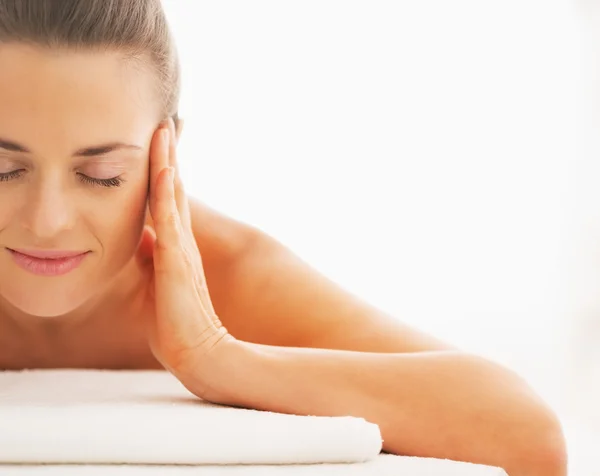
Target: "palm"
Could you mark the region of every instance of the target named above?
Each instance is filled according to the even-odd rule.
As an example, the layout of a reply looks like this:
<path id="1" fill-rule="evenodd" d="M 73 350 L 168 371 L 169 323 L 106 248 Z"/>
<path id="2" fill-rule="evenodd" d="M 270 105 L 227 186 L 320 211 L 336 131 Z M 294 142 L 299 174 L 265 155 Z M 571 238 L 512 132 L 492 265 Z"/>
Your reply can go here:
<path id="1" fill-rule="evenodd" d="M 188 288 L 183 286 L 173 291 L 173 287 L 161 285 L 160 276 L 155 267 L 156 237 L 154 229 L 146 225 L 140 247 L 145 277 L 145 285 L 143 307 L 143 313 L 150 347 L 154 355 L 164 367 L 170 370 L 185 367 L 184 362 L 198 350 L 212 333 L 224 328 L 215 312 L 207 289 L 199 252 L 195 276 L 190 280 L 196 292 L 190 293 Z M 188 315 L 193 308 L 198 319 L 185 320 L 162 318 L 167 315 Z"/>

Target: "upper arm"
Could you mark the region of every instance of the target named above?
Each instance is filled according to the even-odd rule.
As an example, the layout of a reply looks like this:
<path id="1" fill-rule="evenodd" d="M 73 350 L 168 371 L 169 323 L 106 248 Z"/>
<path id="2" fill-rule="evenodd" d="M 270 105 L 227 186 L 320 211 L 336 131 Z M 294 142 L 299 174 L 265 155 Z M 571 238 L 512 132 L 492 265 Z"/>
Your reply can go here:
<path id="1" fill-rule="evenodd" d="M 201 256 L 203 269 L 211 301 L 216 312 L 225 327 L 229 329 L 233 320 L 237 319 L 238 313 L 233 314 L 229 312 L 231 300 L 236 300 L 237 289 L 240 281 L 236 272 L 256 237 L 258 230 L 250 225 L 235 219 L 210 207 L 196 198 L 188 196 L 191 219 L 192 231 Z"/>
<path id="2" fill-rule="evenodd" d="M 226 215 L 210 207 L 194 197 L 188 197 L 192 224 L 192 229 L 196 242 L 201 253 L 205 273 L 208 279 L 219 275 L 220 268 L 227 267 L 236 262 L 251 245 L 258 232 L 256 228 Z"/>
<path id="3" fill-rule="evenodd" d="M 314 269 L 275 239 L 255 228 L 220 214 L 197 202 L 192 202 L 191 209 L 195 235 L 202 255 L 207 283 L 213 305 L 223 324 L 235 338 L 250 342 L 295 347 L 312 347 L 377 352 L 410 352 L 432 350 L 451 350 L 452 346 L 407 325 L 347 291 Z"/>

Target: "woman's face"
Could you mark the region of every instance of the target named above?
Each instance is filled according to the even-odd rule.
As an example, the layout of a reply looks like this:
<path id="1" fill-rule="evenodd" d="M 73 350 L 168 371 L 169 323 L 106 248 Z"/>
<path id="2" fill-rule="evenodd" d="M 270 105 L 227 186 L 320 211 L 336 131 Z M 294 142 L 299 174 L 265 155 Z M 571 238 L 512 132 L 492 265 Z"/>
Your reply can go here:
<path id="1" fill-rule="evenodd" d="M 151 139 L 160 119 L 153 78 L 150 72 L 126 63 L 115 53 L 52 52 L 20 45 L 0 45 L 0 250 L 0 297 L 25 313 L 42 317 L 58 316 L 73 311 L 103 289 L 129 261 L 137 248 L 145 218 L 148 184 L 148 158 Z M 79 266 L 66 274 L 47 276 L 29 271 L 18 264 L 11 249 L 30 250 L 52 250 L 88 252 Z"/>

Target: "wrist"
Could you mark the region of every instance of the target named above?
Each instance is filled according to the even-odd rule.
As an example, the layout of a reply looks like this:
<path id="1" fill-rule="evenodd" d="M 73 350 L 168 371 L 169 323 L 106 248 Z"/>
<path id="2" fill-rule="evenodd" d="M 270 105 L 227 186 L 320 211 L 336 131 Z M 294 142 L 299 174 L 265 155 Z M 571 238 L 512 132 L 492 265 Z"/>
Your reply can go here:
<path id="1" fill-rule="evenodd" d="M 249 395 L 252 386 L 257 384 L 256 374 L 258 354 L 254 348 L 254 344 L 238 340 L 228 334 L 209 352 L 195 358 L 178 377 L 185 387 L 201 399 L 215 403 L 234 406 L 248 406 L 245 396 Z"/>
<path id="2" fill-rule="evenodd" d="M 259 345 L 248 342 L 236 340 L 229 343 L 227 357 L 222 360 L 219 372 L 222 376 L 218 393 L 219 403 L 226 405 L 251 408 L 255 408 L 257 396 L 261 397 L 260 393 L 264 386 L 265 366 L 264 357 L 259 350 Z"/>

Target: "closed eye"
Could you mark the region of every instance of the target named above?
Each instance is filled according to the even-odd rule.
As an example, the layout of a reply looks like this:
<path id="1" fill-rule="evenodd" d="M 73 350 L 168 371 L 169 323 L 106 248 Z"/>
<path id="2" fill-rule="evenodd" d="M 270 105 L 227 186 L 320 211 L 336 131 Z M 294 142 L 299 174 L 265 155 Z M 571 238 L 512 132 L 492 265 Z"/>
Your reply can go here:
<path id="1" fill-rule="evenodd" d="M 115 177 L 106 179 L 100 179 L 91 177 L 84 174 L 78 173 L 81 181 L 93 185 L 107 187 L 117 187 L 121 185 L 124 181 L 120 176 Z"/>
<path id="2" fill-rule="evenodd" d="M 0 182 L 7 181 L 12 179 L 17 178 L 26 170 L 22 169 L 19 169 L 6 173 L 4 173 L 0 174 Z"/>
<path id="3" fill-rule="evenodd" d="M 88 176 L 82 173 L 78 173 L 80 180 L 84 183 L 96 186 L 108 187 L 109 188 L 113 187 L 117 187 L 124 183 L 124 179 L 119 176 L 106 179 L 100 179 Z M 8 181 L 14 179 L 19 178 L 25 171 L 25 169 L 20 169 L 9 172 L 0 174 L 0 182 Z"/>

